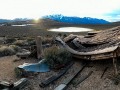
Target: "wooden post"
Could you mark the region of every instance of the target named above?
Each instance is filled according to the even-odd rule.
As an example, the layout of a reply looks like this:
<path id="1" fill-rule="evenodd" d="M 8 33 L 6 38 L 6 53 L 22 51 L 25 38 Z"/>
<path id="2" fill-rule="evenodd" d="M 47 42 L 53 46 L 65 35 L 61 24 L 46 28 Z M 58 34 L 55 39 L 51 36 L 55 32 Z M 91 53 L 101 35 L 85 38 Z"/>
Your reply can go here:
<path id="1" fill-rule="evenodd" d="M 113 52 L 113 61 L 114 71 L 115 75 L 118 75 L 117 64 L 117 53 L 115 52 Z"/>
<path id="2" fill-rule="evenodd" d="M 37 52 L 37 58 L 40 59 L 42 58 L 42 37 L 41 36 L 37 36 L 36 40 Z"/>

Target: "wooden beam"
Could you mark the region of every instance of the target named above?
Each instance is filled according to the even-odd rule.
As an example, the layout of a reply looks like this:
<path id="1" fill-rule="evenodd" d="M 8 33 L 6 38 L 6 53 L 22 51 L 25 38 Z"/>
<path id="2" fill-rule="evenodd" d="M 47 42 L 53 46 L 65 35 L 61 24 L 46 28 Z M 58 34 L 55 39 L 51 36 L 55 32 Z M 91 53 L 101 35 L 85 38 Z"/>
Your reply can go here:
<path id="1" fill-rule="evenodd" d="M 117 53 L 115 52 L 113 52 L 113 61 L 114 71 L 115 75 L 118 75 L 117 64 Z"/>
<path id="2" fill-rule="evenodd" d="M 90 71 L 87 75 L 80 77 L 80 80 L 77 82 L 75 82 L 77 83 L 72 86 L 76 87 L 78 86 L 76 85 L 78 85 L 90 76 L 93 72 L 94 71 Z"/>
<path id="3" fill-rule="evenodd" d="M 37 52 L 37 58 L 40 59 L 42 58 L 42 37 L 41 36 L 37 36 L 36 39 Z"/>
<path id="4" fill-rule="evenodd" d="M 83 68 L 81 68 L 75 73 L 73 74 L 75 75 L 71 75 L 71 76 L 66 78 L 62 83 L 63 84 L 61 84 L 54 89 L 55 90 L 65 90 L 73 79 L 77 77 L 79 73 L 81 73 L 86 66 L 88 64 L 86 64 L 81 67 Z"/>
<path id="5" fill-rule="evenodd" d="M 63 41 L 62 40 L 60 37 L 56 37 L 56 41 L 58 41 L 66 50 L 75 55 L 83 55 L 81 56 L 90 55 L 96 55 L 106 53 L 113 52 L 118 49 L 118 46 L 116 46 L 106 47 L 102 49 L 97 49 L 93 51 L 83 52 L 78 51 L 73 49 L 70 47 Z"/>
<path id="6" fill-rule="evenodd" d="M 68 70 L 74 63 L 72 61 L 70 64 L 63 69 L 61 70 L 60 71 L 57 75 L 52 76 L 46 80 L 41 82 L 39 86 L 42 87 L 44 87 L 55 81 L 65 74 Z"/>

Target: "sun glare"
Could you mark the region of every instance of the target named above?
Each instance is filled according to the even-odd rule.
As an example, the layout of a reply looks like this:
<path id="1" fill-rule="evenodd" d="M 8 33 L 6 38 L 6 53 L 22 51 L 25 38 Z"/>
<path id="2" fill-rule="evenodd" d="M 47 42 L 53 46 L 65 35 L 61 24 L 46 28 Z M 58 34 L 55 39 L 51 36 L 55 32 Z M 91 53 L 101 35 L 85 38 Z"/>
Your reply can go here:
<path id="1" fill-rule="evenodd" d="M 34 21 L 36 23 L 40 22 L 39 21 L 39 18 L 35 18 Z"/>

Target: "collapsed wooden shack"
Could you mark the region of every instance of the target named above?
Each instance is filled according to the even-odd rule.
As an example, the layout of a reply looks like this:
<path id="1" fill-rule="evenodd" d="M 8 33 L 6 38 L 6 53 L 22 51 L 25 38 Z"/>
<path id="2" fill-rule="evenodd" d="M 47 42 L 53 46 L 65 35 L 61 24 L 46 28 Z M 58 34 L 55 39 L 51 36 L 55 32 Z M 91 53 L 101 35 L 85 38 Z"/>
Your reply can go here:
<path id="1" fill-rule="evenodd" d="M 120 43 L 120 26 L 117 27 L 105 30 L 101 30 L 100 32 L 92 33 L 87 33 L 89 34 L 84 36 L 80 35 L 81 36 L 77 35 L 72 35 L 72 34 L 62 40 L 61 38 L 57 37 L 56 36 L 56 41 L 61 45 L 68 51 L 73 54 L 73 56 L 81 59 L 90 60 L 103 60 L 113 58 L 113 63 L 115 70 L 115 74 L 119 73 L 117 71 L 117 66 L 116 61 L 117 63 L 117 57 L 119 57 L 120 55 L 120 51 L 119 47 Z"/>

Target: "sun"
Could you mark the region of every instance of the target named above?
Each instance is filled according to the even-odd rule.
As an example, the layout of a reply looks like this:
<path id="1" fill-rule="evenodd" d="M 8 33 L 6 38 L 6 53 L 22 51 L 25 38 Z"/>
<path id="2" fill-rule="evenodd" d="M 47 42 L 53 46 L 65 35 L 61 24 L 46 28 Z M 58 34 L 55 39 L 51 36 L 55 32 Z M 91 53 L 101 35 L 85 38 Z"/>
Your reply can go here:
<path id="1" fill-rule="evenodd" d="M 34 22 L 37 23 L 40 21 L 40 17 L 39 19 L 38 17 L 34 19 Z"/>

